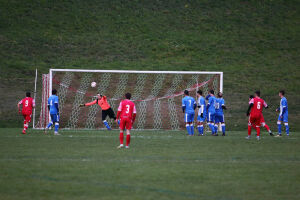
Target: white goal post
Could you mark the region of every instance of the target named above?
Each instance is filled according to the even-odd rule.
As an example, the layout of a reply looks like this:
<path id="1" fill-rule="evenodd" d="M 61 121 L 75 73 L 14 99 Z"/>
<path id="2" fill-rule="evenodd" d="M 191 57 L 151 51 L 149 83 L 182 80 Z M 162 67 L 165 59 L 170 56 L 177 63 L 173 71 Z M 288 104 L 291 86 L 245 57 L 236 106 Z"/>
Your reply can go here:
<path id="1" fill-rule="evenodd" d="M 216 92 L 223 92 L 223 72 L 189 71 L 144 71 L 122 70 L 95 70 L 73 69 L 50 69 L 48 74 L 42 75 L 42 91 L 41 110 L 38 122 L 35 127 L 38 128 L 44 128 L 50 119 L 47 107 L 47 100 L 54 88 L 58 91 L 60 114 L 60 127 L 71 129 L 100 129 L 104 127 L 101 118 L 101 110 L 97 104 L 89 107 L 80 108 L 79 105 L 94 100 L 97 93 L 100 93 L 108 97 L 108 101 L 115 113 L 120 102 L 126 92 L 130 92 L 137 108 L 137 118 L 133 128 L 142 130 L 145 129 L 169 129 L 176 130 L 184 128 L 183 115 L 181 108 L 181 100 L 185 89 L 189 90 L 191 96 L 196 97 L 196 90 L 201 89 L 206 96 L 211 88 Z M 97 83 L 97 87 L 93 88 L 89 85 L 93 81 Z M 113 128 L 117 128 L 112 120 L 108 120 Z"/>

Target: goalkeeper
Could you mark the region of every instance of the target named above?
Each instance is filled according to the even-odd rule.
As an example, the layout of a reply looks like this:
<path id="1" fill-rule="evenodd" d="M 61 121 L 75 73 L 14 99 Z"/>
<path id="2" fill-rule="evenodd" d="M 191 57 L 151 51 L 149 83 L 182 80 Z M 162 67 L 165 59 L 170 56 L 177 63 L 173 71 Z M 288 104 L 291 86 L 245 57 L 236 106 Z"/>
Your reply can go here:
<path id="1" fill-rule="evenodd" d="M 116 120 L 116 117 L 114 112 L 110 106 L 107 101 L 107 97 L 103 95 L 99 94 L 97 94 L 97 99 L 91 102 L 84 104 L 80 104 L 80 107 L 89 106 L 96 104 L 97 104 L 101 107 L 102 111 L 102 120 L 104 124 L 108 130 L 111 130 L 111 128 L 106 120 L 107 115 L 108 116 L 113 119 Z"/>

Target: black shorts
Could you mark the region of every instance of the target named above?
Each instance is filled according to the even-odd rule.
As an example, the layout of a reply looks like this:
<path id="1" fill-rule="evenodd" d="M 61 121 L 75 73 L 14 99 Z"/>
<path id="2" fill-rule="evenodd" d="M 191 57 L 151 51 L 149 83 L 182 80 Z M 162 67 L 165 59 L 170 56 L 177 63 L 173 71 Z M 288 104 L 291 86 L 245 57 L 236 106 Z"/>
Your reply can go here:
<path id="1" fill-rule="evenodd" d="M 108 118 L 113 118 L 115 121 L 116 117 L 114 111 L 113 112 L 112 108 L 110 108 L 106 110 L 102 110 L 102 121 L 104 121 L 105 120 L 108 115 L 110 117 Z"/>

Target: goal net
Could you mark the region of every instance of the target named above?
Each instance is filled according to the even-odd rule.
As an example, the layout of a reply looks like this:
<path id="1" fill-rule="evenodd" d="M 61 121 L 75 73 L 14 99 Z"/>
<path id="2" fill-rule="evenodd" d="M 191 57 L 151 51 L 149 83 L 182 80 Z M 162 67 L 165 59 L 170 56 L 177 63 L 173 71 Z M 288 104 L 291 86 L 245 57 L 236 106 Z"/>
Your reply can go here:
<path id="1" fill-rule="evenodd" d="M 136 104 L 137 112 L 136 120 L 133 129 L 165 129 L 176 130 L 185 128 L 184 117 L 181 106 L 181 101 L 183 97 L 183 91 L 186 89 L 190 91 L 190 95 L 196 99 L 196 93 L 198 89 L 202 90 L 204 95 L 207 95 L 209 90 L 213 89 L 216 93 L 223 90 L 223 72 L 203 72 L 181 71 L 136 71 L 114 70 L 84 70 L 62 69 L 50 69 L 49 74 L 43 74 L 42 79 L 42 91 L 40 113 L 35 128 L 45 128 L 50 119 L 47 104 L 47 100 L 54 88 L 58 91 L 60 116 L 60 128 L 77 129 L 101 129 L 106 127 L 102 124 L 101 109 L 98 105 L 93 105 L 89 107 L 79 107 L 80 104 L 86 103 L 95 100 L 97 92 L 108 97 L 108 102 L 116 114 L 119 103 L 124 98 L 124 94 L 128 92 L 132 93 L 132 100 Z M 111 119 L 107 118 L 107 120 L 112 127 L 116 129 L 118 125 Z M 93 89 L 90 83 L 94 81 L 98 84 Z"/>

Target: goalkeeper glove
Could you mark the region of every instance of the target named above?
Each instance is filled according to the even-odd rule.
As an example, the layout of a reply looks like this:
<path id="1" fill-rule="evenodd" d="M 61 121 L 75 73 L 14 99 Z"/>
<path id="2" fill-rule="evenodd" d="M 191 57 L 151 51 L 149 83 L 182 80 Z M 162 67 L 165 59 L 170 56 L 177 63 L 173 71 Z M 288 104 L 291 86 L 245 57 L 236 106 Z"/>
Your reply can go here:
<path id="1" fill-rule="evenodd" d="M 84 107 L 86 105 L 84 104 L 80 104 L 79 107 Z"/>

